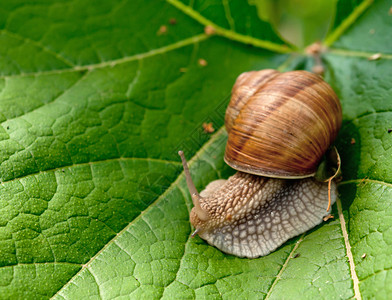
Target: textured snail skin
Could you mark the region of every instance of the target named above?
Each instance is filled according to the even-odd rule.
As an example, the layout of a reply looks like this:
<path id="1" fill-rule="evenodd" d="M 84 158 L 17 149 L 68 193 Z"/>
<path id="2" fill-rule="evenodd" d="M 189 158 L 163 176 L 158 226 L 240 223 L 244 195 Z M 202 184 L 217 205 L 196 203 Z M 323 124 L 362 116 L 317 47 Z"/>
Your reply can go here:
<path id="1" fill-rule="evenodd" d="M 241 172 L 238 172 L 227 180 L 212 181 L 201 194 L 200 204 L 202 209 L 208 212 L 210 217 L 205 221 L 200 220 L 194 210 L 191 211 L 190 219 L 192 224 L 197 230 L 198 235 L 209 243 L 222 251 L 235 256 L 253 258 L 266 255 L 273 251 L 289 239 L 309 230 L 323 221 L 323 217 L 330 213 L 326 209 L 328 202 L 328 185 L 311 178 L 292 180 L 287 180 L 257 176 Z M 332 205 L 336 200 L 337 194 L 336 185 L 332 181 L 331 197 Z"/>
<path id="2" fill-rule="evenodd" d="M 228 138 L 224 159 L 226 163 L 239 172 L 228 179 L 211 182 L 199 195 L 193 183 L 183 153 L 179 153 L 182 159 L 189 189 L 194 206 L 190 214 L 190 221 L 196 229 L 193 235 L 197 234 L 209 243 L 224 252 L 241 257 L 253 258 L 266 255 L 274 250 L 291 238 L 303 233 L 321 223 L 330 212 L 327 208 L 336 201 L 337 193 L 336 183 L 331 183 L 331 204 L 328 195 L 328 185 L 313 178 L 322 157 L 336 137 L 342 123 L 342 112 L 339 100 L 332 88 L 320 76 L 304 71 L 296 71 L 281 73 L 275 70 L 268 70 L 245 72 L 238 77 L 232 91 L 232 96 L 226 112 L 225 121 Z"/>

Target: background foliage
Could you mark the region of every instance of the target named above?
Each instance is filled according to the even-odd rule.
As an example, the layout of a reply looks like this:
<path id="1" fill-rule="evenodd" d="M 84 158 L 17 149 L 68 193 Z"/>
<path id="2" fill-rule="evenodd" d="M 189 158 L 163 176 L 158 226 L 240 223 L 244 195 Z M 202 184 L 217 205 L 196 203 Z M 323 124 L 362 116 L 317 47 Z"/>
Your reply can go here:
<path id="1" fill-rule="evenodd" d="M 223 254 L 197 237 L 192 239 L 188 216 L 191 204 L 177 153 L 180 148 L 186 152 L 196 185 L 200 189 L 213 179 L 226 177 L 233 173 L 222 161 L 226 137 L 223 127 L 224 112 L 234 80 L 243 71 L 275 67 L 281 71 L 312 68 L 313 61 L 301 47 L 324 33 L 305 33 L 295 46 L 285 41 L 274 29 L 279 26 L 266 1 L 167 0 L 135 1 L 19 1 L 0 1 L 0 299 L 167 298 L 307 298 L 386 298 L 392 291 L 392 210 L 390 202 L 392 198 L 392 140 L 391 9 L 389 1 L 335 1 L 332 9 L 337 14 L 332 20 L 322 43 L 329 49 L 321 56 L 326 69 L 325 78 L 335 89 L 342 102 L 344 120 L 342 130 L 336 142 L 342 156 L 344 177 L 339 187 L 340 199 L 334 207 L 335 218 L 290 241 L 268 256 L 250 260 Z M 216 131 L 212 134 L 204 133 L 202 125 L 211 122 Z M 207 24 L 215 34 L 205 34 Z M 368 59 L 378 52 L 378 59 Z"/>

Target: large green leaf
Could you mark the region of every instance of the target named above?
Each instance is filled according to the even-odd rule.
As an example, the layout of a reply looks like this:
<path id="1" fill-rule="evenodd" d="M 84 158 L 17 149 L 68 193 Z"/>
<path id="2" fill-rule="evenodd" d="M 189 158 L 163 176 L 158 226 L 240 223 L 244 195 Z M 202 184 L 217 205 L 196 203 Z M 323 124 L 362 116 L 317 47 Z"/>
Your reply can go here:
<path id="1" fill-rule="evenodd" d="M 338 93 L 343 106 L 344 124 L 337 142 L 342 157 L 344 178 L 339 187 L 341 199 L 334 208 L 336 218 L 290 241 L 268 256 L 251 260 L 225 255 L 199 238 L 190 238 L 191 228 L 188 218 L 191 202 L 177 154 L 182 148 L 190 160 L 192 174 L 199 190 L 213 179 L 227 177 L 234 172 L 222 162 L 227 133 L 223 130 L 224 112 L 233 82 L 239 73 L 252 69 L 275 68 L 287 70 L 311 65 L 311 59 L 297 53 L 290 54 L 292 47 L 284 42 L 269 24 L 259 19 L 255 5 L 238 1 L 158 1 L 48 1 L 4 1 L 0 3 L 0 268 L 0 299 L 35 299 L 134 298 L 309 298 L 387 298 L 392 291 L 392 236 L 391 232 L 392 166 L 392 108 L 391 41 L 387 38 L 391 28 L 390 4 L 386 1 L 338 2 L 337 16 L 325 43 L 331 47 L 323 56 L 327 79 Z M 212 134 L 203 133 L 203 122 L 212 122 L 216 132 Z M 215 28 L 215 35 L 208 35 L 203 30 L 208 25 Z M 367 60 L 375 52 L 381 53 L 381 60 Z"/>

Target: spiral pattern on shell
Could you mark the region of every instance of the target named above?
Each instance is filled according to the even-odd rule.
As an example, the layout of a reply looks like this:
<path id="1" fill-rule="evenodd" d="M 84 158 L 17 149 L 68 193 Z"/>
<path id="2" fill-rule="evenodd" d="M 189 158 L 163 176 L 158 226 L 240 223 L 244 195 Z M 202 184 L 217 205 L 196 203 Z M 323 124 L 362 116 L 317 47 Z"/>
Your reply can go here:
<path id="1" fill-rule="evenodd" d="M 237 170 L 258 175 L 280 178 L 302 178 L 314 175 L 322 157 L 336 137 L 341 125 L 342 117 L 341 105 L 337 96 L 331 87 L 320 76 L 304 71 L 295 71 L 280 73 L 275 70 L 264 70 L 243 73 L 237 79 L 232 91 L 232 97 L 227 110 L 225 120 L 228 133 L 228 141 L 226 146 L 225 159 L 226 163 Z"/>

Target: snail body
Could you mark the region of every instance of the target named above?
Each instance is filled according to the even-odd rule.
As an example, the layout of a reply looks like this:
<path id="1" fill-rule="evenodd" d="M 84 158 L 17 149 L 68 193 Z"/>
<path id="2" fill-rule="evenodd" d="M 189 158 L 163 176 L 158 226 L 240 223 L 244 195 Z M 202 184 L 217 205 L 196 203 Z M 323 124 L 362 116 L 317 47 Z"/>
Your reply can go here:
<path id="1" fill-rule="evenodd" d="M 328 193 L 327 184 L 319 182 L 312 178 L 289 180 L 265 177 L 242 172 L 238 172 L 213 190 L 208 188 L 201 193 L 200 206 L 210 213 L 207 221 L 200 220 L 196 211 L 192 211 L 190 216 L 191 222 L 197 230 L 200 237 L 224 252 L 241 257 L 253 258 L 266 255 L 274 250 L 289 239 L 309 230 L 322 222 L 323 217 L 329 214 L 326 210 L 328 202 Z M 336 198 L 336 186 L 333 182 L 331 200 L 334 204 Z"/>
<path id="2" fill-rule="evenodd" d="M 341 124 L 342 115 L 340 103 L 332 88 L 317 75 L 304 71 L 296 71 L 280 73 L 272 69 L 243 73 L 238 77 L 232 91 L 232 97 L 226 112 L 225 123 L 228 134 L 225 156 L 225 162 L 239 172 L 225 180 L 212 181 L 199 195 L 193 184 L 183 153 L 180 153 L 194 206 L 190 215 L 190 221 L 196 229 L 194 233 L 224 252 L 238 256 L 251 258 L 266 255 L 277 248 L 289 239 L 302 233 L 321 223 L 324 217 L 330 213 L 328 202 L 333 204 L 336 200 L 337 194 L 336 184 L 332 181 L 329 195 L 327 183 L 317 181 L 314 176 L 322 157 L 336 137 Z"/>

